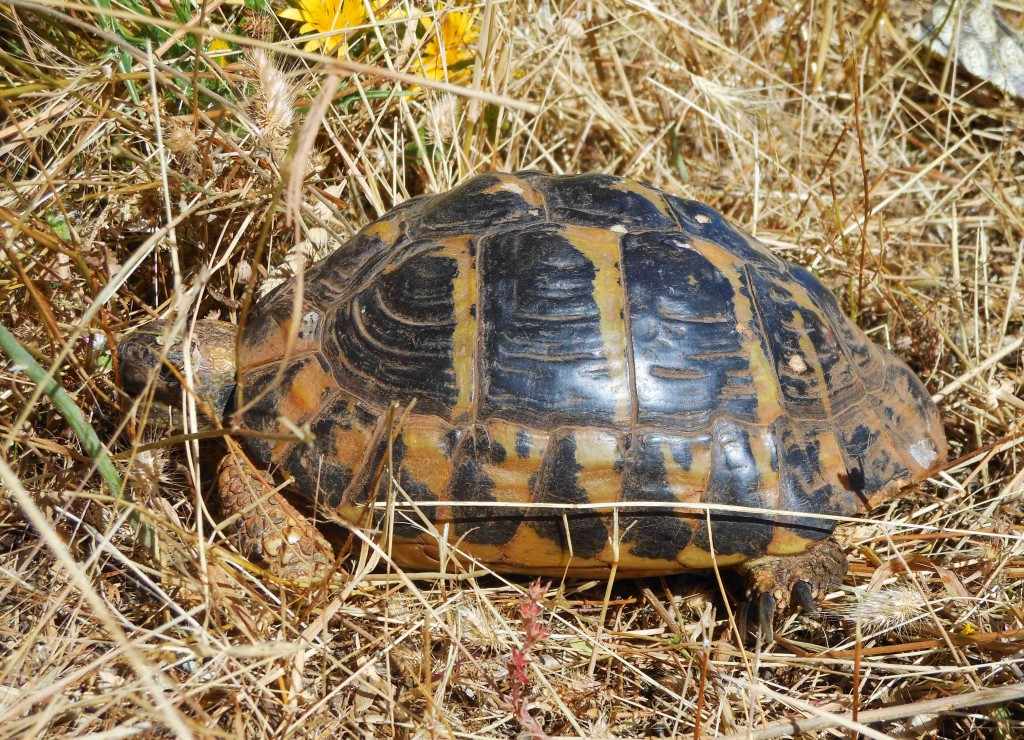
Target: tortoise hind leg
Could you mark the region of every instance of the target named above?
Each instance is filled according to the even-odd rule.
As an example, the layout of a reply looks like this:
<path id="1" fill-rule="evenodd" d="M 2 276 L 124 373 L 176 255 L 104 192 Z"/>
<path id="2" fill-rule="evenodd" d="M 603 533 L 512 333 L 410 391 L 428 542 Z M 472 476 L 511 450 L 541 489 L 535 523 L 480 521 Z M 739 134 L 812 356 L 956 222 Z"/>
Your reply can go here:
<path id="1" fill-rule="evenodd" d="M 259 471 L 236 445 L 229 443 L 229 450 L 220 463 L 217 480 L 223 517 L 237 516 L 233 528 L 237 546 L 244 556 L 263 565 L 274 575 L 301 587 L 306 587 L 324 582 L 331 574 L 334 564 L 331 546 L 310 521 L 290 504 Z"/>
<path id="2" fill-rule="evenodd" d="M 765 638 L 772 638 L 775 617 L 790 611 L 791 607 L 798 606 L 810 614 L 817 611 L 816 601 L 840 584 L 848 569 L 848 562 L 844 552 L 834 540 L 826 539 L 810 547 L 802 555 L 766 556 L 749 561 L 738 568 L 739 573 L 745 578 L 747 586 L 747 601 L 742 605 L 740 614 L 741 632 L 745 633 L 750 611 L 755 610 L 758 627 Z"/>

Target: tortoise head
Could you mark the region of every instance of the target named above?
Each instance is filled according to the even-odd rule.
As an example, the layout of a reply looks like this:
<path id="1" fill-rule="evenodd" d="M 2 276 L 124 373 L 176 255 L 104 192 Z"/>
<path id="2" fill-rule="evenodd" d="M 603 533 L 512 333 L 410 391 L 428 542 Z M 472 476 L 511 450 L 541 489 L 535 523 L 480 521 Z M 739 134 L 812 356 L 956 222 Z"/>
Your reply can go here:
<path id="1" fill-rule="evenodd" d="M 124 391 L 133 398 L 143 397 L 151 392 L 154 402 L 172 409 L 180 408 L 183 386 L 190 381 L 185 375 L 184 365 L 187 337 L 173 335 L 169 322 L 154 321 L 123 338 L 118 347 L 118 356 Z M 233 397 L 236 381 L 236 347 L 237 327 L 226 322 L 214 321 L 199 321 L 187 346 L 191 363 L 191 388 L 218 420 L 222 419 Z M 200 412 L 200 422 L 205 421 L 204 414 Z"/>

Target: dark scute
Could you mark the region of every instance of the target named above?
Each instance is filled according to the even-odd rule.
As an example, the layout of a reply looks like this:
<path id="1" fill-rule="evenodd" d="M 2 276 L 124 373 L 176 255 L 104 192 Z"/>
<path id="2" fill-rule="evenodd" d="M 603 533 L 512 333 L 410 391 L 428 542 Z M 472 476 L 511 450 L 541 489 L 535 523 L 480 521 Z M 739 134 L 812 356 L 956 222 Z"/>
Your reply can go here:
<path id="1" fill-rule="evenodd" d="M 913 448 L 928 456 L 935 455 L 929 465 L 945 462 L 946 445 L 937 408 L 921 381 L 903 361 L 890 356 L 887 368 L 885 387 L 872 389 L 872 395 L 878 402 L 874 408 L 883 409 L 887 422 L 885 426 L 892 443 L 905 455 Z M 914 462 L 920 466 L 927 457 Z"/>
<path id="2" fill-rule="evenodd" d="M 322 311 L 348 300 L 386 264 L 400 254 L 415 251 L 415 246 L 411 244 L 405 228 L 406 218 L 423 199 L 412 199 L 396 207 L 348 239 L 343 245 L 309 268 L 304 275 L 303 305 L 300 316 L 315 306 Z M 243 338 L 243 348 L 256 347 L 273 331 L 289 319 L 294 310 L 293 293 L 297 285 L 294 280 L 287 280 L 258 301 L 252 313 Z M 367 232 L 377 223 L 386 220 L 400 223 L 398 239 L 394 242 L 387 242 Z"/>
<path id="3" fill-rule="evenodd" d="M 389 272 L 384 273 L 335 315 L 334 333 L 340 356 L 333 371 L 341 386 L 353 389 L 363 388 L 382 405 L 395 401 L 405 404 L 416 398 L 418 412 L 447 417 L 458 396 L 453 361 L 454 302 L 452 281 L 458 271 L 457 260 L 437 253 L 440 249 L 414 255 Z"/>
<path id="4" fill-rule="evenodd" d="M 682 438 L 671 438 L 670 445 L 670 451 L 673 461 L 685 472 L 689 472 L 693 464 L 694 457 L 693 452 L 694 447 L 705 447 L 711 444 L 713 437 L 709 434 L 694 437 Z"/>
<path id="5" fill-rule="evenodd" d="M 388 477 L 386 469 L 387 439 L 384 434 L 378 434 L 362 463 L 350 488 L 350 493 L 346 502 L 350 505 L 362 505 L 372 501 L 385 501 Z M 392 462 L 398 469 L 405 452 L 405 446 L 400 436 L 392 444 Z M 374 512 L 374 524 L 379 523 L 382 510 Z M 375 481 L 379 469 L 379 478 Z"/>
<path id="6" fill-rule="evenodd" d="M 679 246 L 673 236 L 653 234 L 627 235 L 623 238 L 623 264 L 629 303 L 640 422 L 667 425 L 686 431 L 705 430 L 714 414 L 723 413 L 742 420 L 757 421 L 757 400 L 749 365 L 749 359 L 738 332 L 734 303 L 734 289 L 728 279 L 705 257 L 693 249 Z"/>
<path id="7" fill-rule="evenodd" d="M 414 538 L 423 532 L 426 526 L 423 522 L 422 516 L 432 523 L 436 518 L 436 506 L 419 505 L 419 513 L 409 506 L 409 502 L 422 502 L 435 501 L 438 497 L 430 489 L 412 476 L 403 466 L 407 448 L 403 437 L 399 434 L 393 441 L 391 455 L 391 462 L 397 472 L 395 476 L 405 495 L 396 488 L 393 492 L 395 502 L 393 526 L 394 537 Z M 372 476 L 378 465 L 387 456 L 386 446 L 382 441 L 362 467 L 367 474 L 366 483 L 368 487 L 372 484 Z M 381 474 L 373 501 L 380 503 L 387 502 L 390 478 L 385 471 Z M 386 507 L 375 507 L 373 513 L 373 525 L 379 528 L 385 525 Z"/>
<path id="8" fill-rule="evenodd" d="M 804 288 L 811 296 L 817 309 L 831 319 L 835 323 L 849 320 L 842 311 L 834 294 L 810 271 L 800 266 L 793 264 L 788 264 L 788 271 L 790 278 Z"/>
<path id="9" fill-rule="evenodd" d="M 543 208 L 533 215 L 528 212 L 534 207 L 518 193 L 511 189 L 496 188 L 491 192 L 485 192 L 502 182 L 499 178 L 491 173 L 472 178 L 459 187 L 425 201 L 421 207 L 419 227 L 424 234 L 442 231 L 464 233 L 479 233 L 498 227 L 507 228 L 544 219 Z"/>
<path id="10" fill-rule="evenodd" d="M 807 270 L 795 265 L 789 265 L 789 273 L 792 280 L 802 286 L 810 295 L 816 311 L 823 315 L 835 333 L 836 347 L 848 357 L 850 364 L 840 363 L 839 373 L 831 369 L 831 376 L 827 375 L 834 413 L 840 413 L 848 406 L 849 396 L 856 397 L 858 391 L 875 388 L 882 382 L 882 350 L 876 345 L 844 314 L 832 292 Z M 848 393 L 837 398 L 845 389 Z M 847 380 L 846 372 L 852 376 Z"/>
<path id="11" fill-rule="evenodd" d="M 884 489 L 895 480 L 905 480 L 909 478 L 909 472 L 900 460 L 894 456 L 891 446 L 879 430 L 854 421 L 855 417 L 848 415 L 850 422 L 845 417 L 838 425 L 839 439 L 848 471 L 853 470 L 862 471 L 863 482 L 862 489 L 866 496 L 870 496 Z"/>
<path id="12" fill-rule="evenodd" d="M 303 497 L 307 497 L 328 508 L 332 508 L 341 503 L 341 494 L 352 478 L 352 470 L 346 466 L 333 462 L 329 456 L 317 454 L 315 448 L 306 450 L 304 455 L 297 446 L 289 455 L 282 466 L 294 478 L 296 489 Z"/>
<path id="13" fill-rule="evenodd" d="M 748 429 L 721 418 L 715 425 L 711 461 L 711 471 L 704 503 L 766 509 L 769 505 L 762 492 L 762 481 L 752 449 Z M 772 537 L 777 516 L 769 513 L 762 515 L 711 510 L 711 534 L 709 538 L 706 518 L 700 523 L 694 535 L 694 543 L 709 552 L 713 546 L 716 553 L 726 555 L 740 553 L 750 557 L 763 555 Z"/>
<path id="14" fill-rule="evenodd" d="M 444 434 L 441 440 L 441 447 L 442 453 L 447 459 L 451 459 L 457 448 L 459 443 L 463 436 L 465 430 L 457 427 L 453 427 Z"/>
<path id="15" fill-rule="evenodd" d="M 909 389 L 916 414 L 927 423 L 938 417 L 937 408 L 921 379 L 908 368 L 900 368 L 901 374 Z"/>
<path id="16" fill-rule="evenodd" d="M 464 456 L 485 463 L 499 465 L 505 461 L 507 453 L 503 445 L 491 438 L 486 427 L 481 425 L 477 425 L 465 430 L 464 445 L 459 451 L 460 457 Z"/>
<path id="17" fill-rule="evenodd" d="M 877 439 L 879 435 L 878 431 L 873 431 L 862 423 L 853 428 L 852 432 L 847 435 L 844 435 L 843 442 L 845 450 L 851 457 L 860 458 L 865 457 L 869 449 Z"/>
<path id="18" fill-rule="evenodd" d="M 709 205 L 700 202 L 666 194 L 665 198 L 671 209 L 676 215 L 684 232 L 721 246 L 748 263 L 760 264 L 778 269 L 784 263 L 773 255 L 767 247 L 735 226 Z"/>
<path id="19" fill-rule="evenodd" d="M 527 430 L 518 430 L 516 437 L 515 451 L 518 458 L 525 458 L 530 454 L 532 443 L 532 437 Z"/>
<path id="20" fill-rule="evenodd" d="M 830 290 L 808 270 L 792 264 L 789 269 L 790 277 L 805 289 L 813 301 L 814 312 L 803 311 L 804 321 L 824 374 L 833 414 L 839 413 L 857 401 L 863 395 L 865 388 L 846 353 L 844 336 L 852 333 L 861 335 L 862 342 L 870 342 L 843 313 L 835 297 Z"/>
<path id="21" fill-rule="evenodd" d="M 513 507 L 452 506 L 456 534 L 467 543 L 500 546 L 507 544 L 515 535 L 526 513 Z M 496 501 L 494 482 L 487 473 L 480 460 L 471 456 L 458 465 L 451 484 L 451 500 L 469 502 Z"/>
<path id="22" fill-rule="evenodd" d="M 693 459 L 688 440 L 656 433 L 637 434 L 626 452 L 622 467 L 622 500 L 678 503 L 680 497 L 669 487 L 662 449 L 663 444 L 670 447 L 673 456 Z M 623 541 L 632 544 L 632 553 L 637 556 L 673 561 L 692 538 L 693 531 L 689 522 L 667 508 L 624 508 L 620 515 L 620 531 L 625 532 Z"/>
<path id="23" fill-rule="evenodd" d="M 396 504 L 393 533 L 396 537 L 414 538 L 422 532 L 424 528 L 420 515 L 408 506 L 408 502 L 435 501 L 437 496 L 402 467 L 407 448 L 403 438 L 399 433 L 392 443 L 391 462 L 397 472 L 395 476 L 408 498 L 395 488 L 394 495 Z M 385 503 L 388 499 L 390 476 L 386 472 L 387 440 L 382 434 L 365 458 L 352 487 L 348 503 L 353 505 Z M 374 506 L 370 514 L 373 527 L 380 528 L 384 525 L 386 510 L 385 506 Z M 436 506 L 420 505 L 419 509 L 430 522 L 436 519 Z M 379 468 L 381 472 L 374 488 L 374 479 Z"/>
<path id="24" fill-rule="evenodd" d="M 850 491 L 838 490 L 825 480 L 820 451 L 820 433 L 812 429 L 806 429 L 799 435 L 784 418 L 774 426 L 774 434 L 782 461 L 780 480 L 780 508 L 789 511 L 833 515 L 851 515 L 856 512 Z M 822 540 L 831 535 L 836 525 L 835 520 L 790 515 L 779 518 L 779 523 L 805 539 L 816 541 Z"/>
<path id="25" fill-rule="evenodd" d="M 624 403 L 628 390 L 623 378 L 611 378 L 600 326 L 600 312 L 593 295 L 595 268 L 591 261 L 568 242 L 557 226 L 544 226 L 496 235 L 481 244 L 483 344 L 482 373 L 485 391 L 480 413 L 483 418 L 493 414 L 536 426 L 542 418 L 549 423 L 586 421 L 612 422 L 617 404 Z"/>
<path id="26" fill-rule="evenodd" d="M 536 520 L 531 524 L 539 535 L 556 543 L 565 553 L 570 550 L 570 538 L 574 557 L 593 558 L 603 550 L 608 541 L 609 531 L 601 515 L 593 511 L 568 509 L 536 509 Z M 586 492 L 578 483 L 578 475 L 582 468 L 576 460 L 576 440 L 574 434 L 567 434 L 551 440 L 548 446 L 540 471 L 535 483 L 533 500 L 538 503 L 555 503 L 582 504 L 590 502 Z M 568 540 L 562 513 L 568 521 Z"/>
<path id="27" fill-rule="evenodd" d="M 295 444 L 283 464 L 284 469 L 294 478 L 297 489 L 304 497 L 332 510 L 341 505 L 343 493 L 352 481 L 354 472 L 351 468 L 336 461 L 335 431 L 341 429 L 351 429 L 353 421 L 346 410 L 347 402 L 334 401 L 311 427 L 314 438 L 311 444 Z"/>
<path id="28" fill-rule="evenodd" d="M 832 370 L 842 358 L 833 341 L 830 347 L 816 309 L 802 304 L 784 282 L 763 271 L 748 268 L 749 284 L 757 314 L 762 322 L 763 333 L 781 390 L 785 410 L 792 418 L 820 420 L 826 417 L 825 397 L 828 391 L 823 382 L 824 372 L 821 366 L 822 359 L 831 364 Z M 812 333 L 812 338 L 826 351 L 822 354 L 805 352 L 800 343 L 808 334 L 808 326 Z M 848 398 L 844 403 L 848 405 L 853 399 Z M 852 378 L 842 382 L 851 383 Z"/>
<path id="29" fill-rule="evenodd" d="M 406 226 L 407 220 L 424 199 L 416 198 L 401 204 L 354 235 L 345 244 L 311 267 L 306 273 L 305 282 L 307 297 L 317 301 L 320 306 L 329 307 L 341 300 L 347 300 L 380 270 L 385 265 L 402 254 L 414 250 Z M 393 243 L 384 240 L 369 231 L 374 225 L 383 220 L 397 222 L 400 226 L 397 240 Z"/>
<path id="30" fill-rule="evenodd" d="M 242 332 L 242 348 L 243 356 L 248 352 L 258 351 L 260 347 L 280 330 L 280 323 L 288 320 L 292 311 L 292 303 L 291 296 L 293 288 L 293 282 L 289 281 L 278 286 L 269 294 L 262 299 L 251 312 Z"/>
<path id="31" fill-rule="evenodd" d="M 548 208 L 548 217 L 551 222 L 606 228 L 622 226 L 631 231 L 673 229 L 675 225 L 674 220 L 661 211 L 651 198 L 662 198 L 661 192 L 651 188 L 649 198 L 637 193 L 614 188 L 622 179 L 609 175 L 593 175 L 524 177 L 530 184 L 544 193 Z"/>

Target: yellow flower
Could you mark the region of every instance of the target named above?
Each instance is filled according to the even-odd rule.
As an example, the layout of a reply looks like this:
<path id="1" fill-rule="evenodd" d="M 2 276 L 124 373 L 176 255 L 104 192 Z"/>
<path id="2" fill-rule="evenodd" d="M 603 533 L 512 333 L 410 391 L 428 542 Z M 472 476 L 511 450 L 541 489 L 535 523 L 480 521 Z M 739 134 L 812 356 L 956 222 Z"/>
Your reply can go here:
<path id="1" fill-rule="evenodd" d="M 229 59 L 229 53 L 233 47 L 227 42 L 220 39 L 213 39 L 207 48 L 208 55 L 215 60 L 221 67 L 225 67 L 228 63 Z"/>
<path id="2" fill-rule="evenodd" d="M 319 34 L 329 34 L 308 40 L 304 47 L 304 51 L 315 51 L 322 48 L 326 51 L 334 50 L 340 56 L 345 56 L 347 52 L 346 36 L 350 30 L 367 22 L 366 6 L 362 0 L 296 0 L 298 7 L 284 9 L 277 14 L 283 18 L 303 22 L 299 33 L 315 32 Z"/>
<path id="3" fill-rule="evenodd" d="M 434 23 L 424 18 L 422 22 L 429 32 L 433 31 L 433 36 L 423 47 L 418 62 L 419 74 L 430 79 L 454 82 L 467 79 L 470 74 L 469 68 L 476 52 L 469 47 L 479 38 L 479 30 L 474 24 L 477 15 L 461 11 L 452 11 L 443 15 L 439 21 Z M 440 10 L 444 6 L 439 4 L 436 9 Z"/>

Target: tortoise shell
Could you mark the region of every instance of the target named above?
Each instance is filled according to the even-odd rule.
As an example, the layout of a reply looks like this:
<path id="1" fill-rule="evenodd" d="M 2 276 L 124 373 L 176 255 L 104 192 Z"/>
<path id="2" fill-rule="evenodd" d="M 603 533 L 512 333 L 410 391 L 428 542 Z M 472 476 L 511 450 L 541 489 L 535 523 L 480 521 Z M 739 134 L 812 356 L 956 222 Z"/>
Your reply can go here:
<path id="1" fill-rule="evenodd" d="M 300 312 L 295 311 L 296 280 L 281 285 L 255 307 L 242 336 L 236 404 L 243 426 L 260 433 L 242 438 L 254 460 L 283 467 L 318 510 L 363 525 L 388 526 L 395 560 L 408 568 L 437 569 L 446 540 L 498 572 L 604 575 L 615 560 L 620 575 L 643 575 L 712 567 L 733 565 L 766 554 L 794 554 L 831 535 L 837 517 L 852 515 L 881 502 L 946 458 L 946 444 L 937 410 L 920 382 L 902 361 L 874 344 L 843 314 L 831 293 L 808 271 L 781 259 L 708 206 L 612 175 L 560 176 L 523 172 L 478 176 L 446 194 L 411 199 L 370 225 L 305 274 Z M 390 436 L 396 507 L 384 523 L 389 477 L 382 474 Z M 314 433 L 312 442 L 281 441 L 304 424 Z"/>

